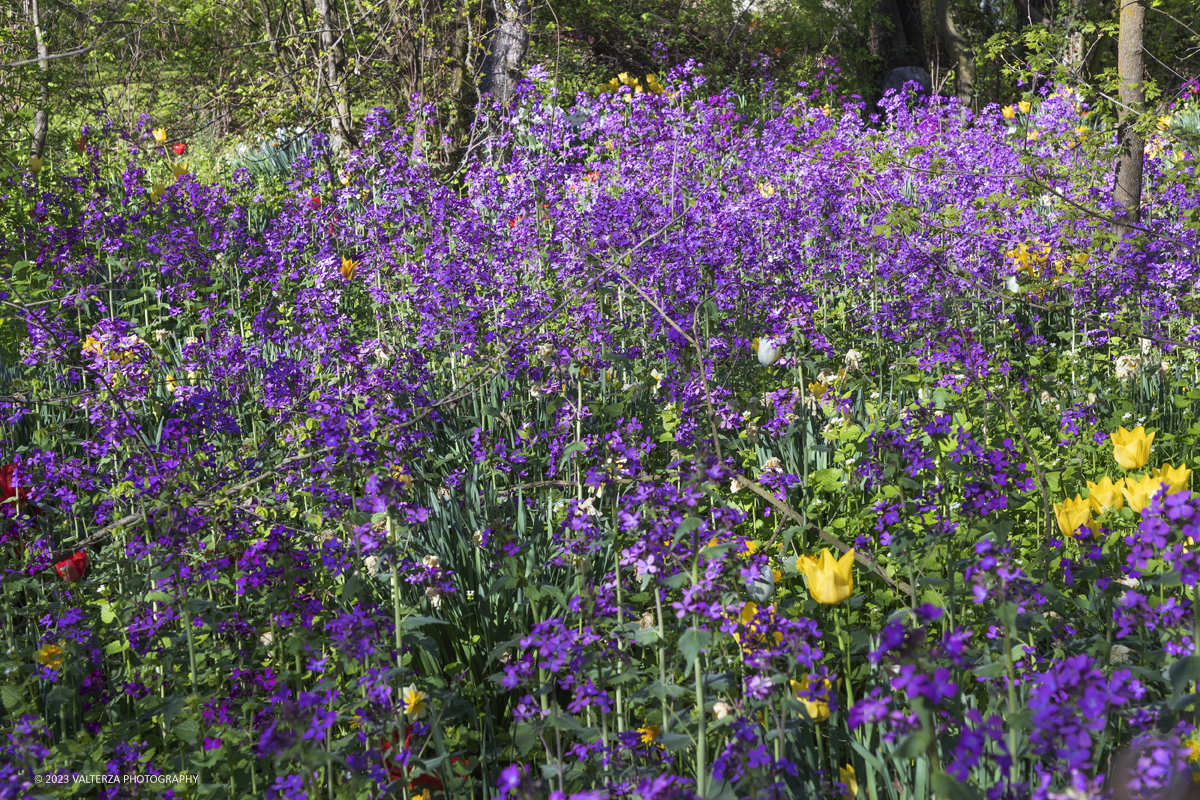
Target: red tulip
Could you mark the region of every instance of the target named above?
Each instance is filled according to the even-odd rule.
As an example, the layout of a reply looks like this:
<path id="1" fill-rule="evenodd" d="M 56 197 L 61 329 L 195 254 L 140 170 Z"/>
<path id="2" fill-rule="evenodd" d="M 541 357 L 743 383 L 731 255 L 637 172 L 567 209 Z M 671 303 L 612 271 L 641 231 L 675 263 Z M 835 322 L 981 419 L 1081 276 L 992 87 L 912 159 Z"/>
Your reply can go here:
<path id="1" fill-rule="evenodd" d="M 422 774 L 409 781 L 409 787 L 410 791 L 420 787 L 428 788 L 432 791 L 441 791 L 445 788 L 438 775 Z M 403 780 L 406 776 L 407 770 L 391 759 L 387 759 L 390 780 L 394 781 Z M 405 736 L 402 748 L 410 751 L 414 726 L 408 725 L 405 729 Z M 390 741 L 385 740 L 381 743 L 380 750 L 386 755 L 392 746 Z M 399 739 L 398 729 L 394 729 L 392 738 Z M 458 758 L 453 758 L 451 762 L 457 762 Z"/>
<path id="2" fill-rule="evenodd" d="M 310 199 L 310 207 L 314 209 L 318 209 L 322 206 L 321 196 L 311 196 Z"/>
<path id="3" fill-rule="evenodd" d="M 60 562 L 55 565 L 56 572 L 65 580 L 70 583 L 76 582 L 82 578 L 87 568 L 87 557 L 85 551 L 77 551 L 74 555 Z"/>
<path id="4" fill-rule="evenodd" d="M 14 490 L 12 484 L 15 468 L 15 464 L 7 464 L 0 467 L 0 491 L 3 495 L 3 499 L 6 500 L 17 497 L 19 501 L 23 501 L 27 496 L 27 490 L 24 486 Z"/>
<path id="5" fill-rule="evenodd" d="M 86 137 L 80 137 L 76 143 L 76 148 L 78 152 L 83 152 L 86 146 Z"/>
<path id="6" fill-rule="evenodd" d="M 187 148 L 186 144 L 181 142 L 173 145 L 173 149 L 174 153 L 178 156 L 183 156 Z"/>

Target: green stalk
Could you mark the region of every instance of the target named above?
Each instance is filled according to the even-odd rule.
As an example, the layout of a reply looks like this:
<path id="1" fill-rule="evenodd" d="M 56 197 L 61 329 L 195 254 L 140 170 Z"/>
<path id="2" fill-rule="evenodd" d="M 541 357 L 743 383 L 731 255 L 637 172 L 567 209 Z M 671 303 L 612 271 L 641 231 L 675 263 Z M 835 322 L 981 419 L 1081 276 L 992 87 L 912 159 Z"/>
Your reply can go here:
<path id="1" fill-rule="evenodd" d="M 666 683 L 665 652 L 665 632 L 661 600 L 661 594 L 656 587 L 655 592 L 655 599 L 659 639 L 658 654 L 660 683 L 665 689 Z M 666 712 L 663 716 L 663 733 L 670 733 L 671 717 L 673 713 L 673 701 L 668 696 Z"/>
<path id="2" fill-rule="evenodd" d="M 1013 664 L 1010 629 L 1008 625 L 1004 626 L 1004 644 L 1006 671 L 1008 680 L 1007 691 L 1009 718 L 1007 722 L 1009 726 L 1009 736 L 1010 756 L 1013 766 L 1013 773 L 1010 778 L 1015 779 L 1018 736 L 1014 723 L 1014 718 L 1016 711 L 1015 672 Z"/>
<path id="3" fill-rule="evenodd" d="M 623 598 L 620 570 L 620 554 L 619 545 L 616 541 L 616 533 L 614 530 L 615 572 L 616 580 L 617 612 L 618 630 L 623 629 L 623 612 L 622 608 Z M 623 691 L 622 684 L 617 684 L 615 700 L 616 726 L 618 734 L 623 733 L 625 729 L 623 709 Z M 618 637 L 618 650 L 623 652 L 623 641 Z"/>
<path id="4" fill-rule="evenodd" d="M 402 652 L 401 617 L 401 610 L 398 569 L 398 558 L 399 554 L 398 539 L 390 512 L 386 520 L 387 531 L 389 540 L 393 545 L 394 550 L 392 560 L 392 588 L 395 632 L 396 666 L 401 667 Z"/>

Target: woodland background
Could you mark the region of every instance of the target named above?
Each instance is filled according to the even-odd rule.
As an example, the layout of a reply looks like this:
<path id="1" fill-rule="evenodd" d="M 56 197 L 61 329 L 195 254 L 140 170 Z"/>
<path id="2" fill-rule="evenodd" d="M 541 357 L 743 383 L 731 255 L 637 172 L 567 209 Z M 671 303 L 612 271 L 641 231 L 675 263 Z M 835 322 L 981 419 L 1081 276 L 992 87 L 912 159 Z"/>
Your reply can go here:
<path id="1" fill-rule="evenodd" d="M 1115 0 L 612 0 L 163 0 L 9 0 L 0 26 L 0 145 L 10 170 L 49 147 L 76 144 L 83 124 L 105 118 L 130 131 L 149 120 L 168 129 L 170 140 L 205 146 L 209 152 L 282 126 L 330 132 L 335 148 L 355 144 L 366 111 L 380 105 L 405 114 L 423 102 L 432 158 L 454 165 L 469 149 L 469 131 L 481 90 L 503 100 L 532 65 L 543 65 L 565 102 L 622 72 L 642 76 L 694 58 L 713 85 L 732 87 L 751 102 L 761 101 L 766 75 L 786 94 L 800 81 L 829 96 L 860 95 L 871 110 L 889 70 L 914 65 L 928 70 L 934 89 L 978 108 L 1035 89 L 1021 78 L 1117 87 L 1119 14 Z M 1144 62 L 1147 80 L 1147 110 L 1164 110 L 1200 71 L 1200 16 L 1196 0 L 1154 0 L 1144 4 Z M 1119 113 L 1115 87 L 1106 97 Z"/>

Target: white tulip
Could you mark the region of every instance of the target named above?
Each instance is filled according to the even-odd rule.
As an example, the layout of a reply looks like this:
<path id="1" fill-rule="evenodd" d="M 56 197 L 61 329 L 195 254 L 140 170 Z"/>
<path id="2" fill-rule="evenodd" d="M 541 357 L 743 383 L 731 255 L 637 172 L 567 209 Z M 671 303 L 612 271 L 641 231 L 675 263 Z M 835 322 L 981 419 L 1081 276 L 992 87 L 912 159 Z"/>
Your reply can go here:
<path id="1" fill-rule="evenodd" d="M 759 339 L 757 355 L 760 364 L 764 366 L 769 366 L 778 361 L 781 355 L 781 348 L 772 340 L 764 337 Z"/>

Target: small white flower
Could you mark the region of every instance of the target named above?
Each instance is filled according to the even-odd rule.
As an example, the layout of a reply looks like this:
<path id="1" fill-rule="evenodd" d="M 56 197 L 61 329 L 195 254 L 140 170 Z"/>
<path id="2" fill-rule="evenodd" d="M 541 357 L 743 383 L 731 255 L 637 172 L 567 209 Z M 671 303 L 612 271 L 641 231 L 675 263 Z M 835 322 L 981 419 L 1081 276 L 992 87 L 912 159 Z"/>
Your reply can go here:
<path id="1" fill-rule="evenodd" d="M 436 569 L 440 568 L 440 558 L 436 555 L 431 554 L 425 556 L 422 560 L 423 566 Z"/>
<path id="2" fill-rule="evenodd" d="M 733 713 L 734 711 L 733 707 L 728 702 L 720 701 L 713 705 L 712 711 L 716 718 L 716 719 L 721 720 Z"/>
<path id="3" fill-rule="evenodd" d="M 761 472 L 776 471 L 782 471 L 782 462 L 776 457 L 771 457 L 761 466 Z"/>
<path id="4" fill-rule="evenodd" d="M 743 488 L 740 482 L 734 477 L 731 482 L 730 491 L 735 494 Z"/>
<path id="5" fill-rule="evenodd" d="M 172 336 L 170 331 L 163 329 L 158 329 L 154 331 L 154 337 L 159 343 L 163 343 Z"/>
<path id="6" fill-rule="evenodd" d="M 859 370 L 863 356 L 860 352 L 854 349 L 850 349 L 845 355 L 845 363 L 848 370 Z"/>
<path id="7" fill-rule="evenodd" d="M 1135 376 L 1141 365 L 1141 361 L 1140 357 L 1133 355 L 1122 355 L 1116 359 L 1115 363 L 1116 377 L 1121 381 L 1126 381 Z"/>
<path id="8" fill-rule="evenodd" d="M 1120 644 L 1116 644 L 1111 647 L 1109 659 L 1111 664 L 1125 664 L 1132 663 L 1132 655 L 1133 651 L 1128 647 Z"/>
<path id="9" fill-rule="evenodd" d="M 1015 274 L 1008 277 L 1005 282 L 1005 287 L 1007 291 L 1014 293 L 1019 292 L 1019 284 Z"/>

